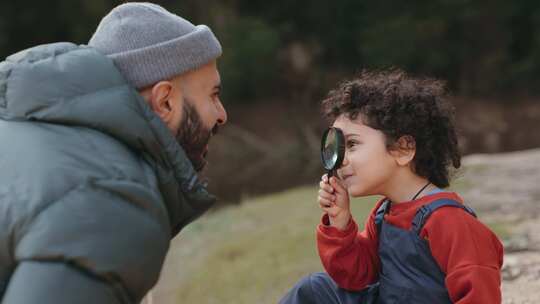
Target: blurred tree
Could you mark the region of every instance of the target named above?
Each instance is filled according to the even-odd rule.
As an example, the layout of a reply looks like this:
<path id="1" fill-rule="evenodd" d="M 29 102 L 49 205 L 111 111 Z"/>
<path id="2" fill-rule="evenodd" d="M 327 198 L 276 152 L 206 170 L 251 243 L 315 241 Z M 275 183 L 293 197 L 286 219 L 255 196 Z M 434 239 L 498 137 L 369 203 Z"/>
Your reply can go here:
<path id="1" fill-rule="evenodd" d="M 49 1 L 4 1 L 0 7 L 0 20 L 2 20 L 0 28 L 0 53 L 3 57 L 20 50 L 39 44 L 61 41 L 71 41 L 77 43 L 86 43 L 103 15 L 106 11 L 115 5 L 118 1 L 95 0 L 67 1 L 53 0 Z"/>
<path id="2" fill-rule="evenodd" d="M 316 40 L 323 49 L 318 67 L 343 70 L 347 74 L 366 67 L 375 68 L 398 66 L 414 73 L 428 74 L 446 79 L 457 94 L 491 96 L 502 93 L 523 92 L 539 86 L 529 83 L 537 72 L 540 58 L 535 50 L 538 28 L 539 1 L 470 0 L 413 0 L 409 1 L 387 0 L 376 2 L 367 2 L 347 0 L 327 1 L 297 1 L 288 5 L 286 1 L 271 2 L 259 0 L 239 1 L 238 8 L 241 13 L 259 16 L 278 28 L 287 40 Z"/>
<path id="3" fill-rule="evenodd" d="M 521 91 L 531 95 L 540 95 L 540 2 L 533 0 L 523 0 L 518 2 L 512 2 L 512 8 L 510 17 L 507 21 L 507 25 L 510 30 L 511 38 L 509 46 L 509 57 L 507 58 L 509 67 L 504 76 L 507 81 L 504 84 L 504 89 L 510 92 Z"/>
<path id="4" fill-rule="evenodd" d="M 156 2 L 194 22 L 210 25 L 223 43 L 225 52 L 221 62 L 226 98 L 234 103 L 253 102 L 264 98 L 283 99 L 301 83 L 311 81 L 310 85 L 299 90 L 313 90 L 336 78 L 341 78 L 365 67 L 376 68 L 399 66 L 413 73 L 428 74 L 447 79 L 456 95 L 498 96 L 502 94 L 540 95 L 540 0 L 509 1 L 503 0 L 383 0 L 376 2 L 352 0 L 324 1 L 320 0 L 274 1 L 252 0 L 189 0 L 181 1 L 165 0 Z M 1 1 L 0 6 L 0 56 L 4 57 L 19 50 L 38 44 L 59 41 L 86 43 L 100 20 L 111 8 L 125 1 L 101 0 L 51 0 L 47 1 Z M 306 57 L 291 61 L 288 57 Z M 310 96 L 303 93 L 297 96 Z"/>
<path id="5" fill-rule="evenodd" d="M 226 29 L 220 37 L 223 39 L 224 49 L 224 55 L 220 62 L 221 66 L 221 71 L 223 78 L 225 99 L 239 103 L 245 102 L 249 102 L 253 103 L 255 99 L 263 99 L 267 96 L 274 95 L 274 89 L 277 84 L 277 52 L 280 45 L 279 35 L 276 30 L 270 27 L 262 20 L 250 18 L 240 18 L 227 24 Z"/>

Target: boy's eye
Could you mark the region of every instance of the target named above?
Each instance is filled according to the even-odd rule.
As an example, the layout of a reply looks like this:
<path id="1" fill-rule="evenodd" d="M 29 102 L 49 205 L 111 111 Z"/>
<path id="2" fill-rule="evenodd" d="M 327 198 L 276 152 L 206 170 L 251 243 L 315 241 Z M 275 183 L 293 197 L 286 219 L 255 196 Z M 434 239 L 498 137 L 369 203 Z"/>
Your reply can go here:
<path id="1" fill-rule="evenodd" d="M 351 148 L 357 145 L 358 143 L 358 142 L 354 140 L 351 140 L 347 141 L 347 145 L 346 143 L 347 148 Z"/>

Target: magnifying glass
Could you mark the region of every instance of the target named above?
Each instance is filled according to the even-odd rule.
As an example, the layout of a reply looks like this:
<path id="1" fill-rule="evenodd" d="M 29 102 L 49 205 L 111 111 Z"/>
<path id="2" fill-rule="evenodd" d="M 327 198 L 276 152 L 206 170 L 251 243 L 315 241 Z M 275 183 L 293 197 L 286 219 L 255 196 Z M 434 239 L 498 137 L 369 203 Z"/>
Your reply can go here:
<path id="1" fill-rule="evenodd" d="M 345 138 L 343 133 L 341 129 L 333 127 L 329 127 L 324 133 L 322 137 L 321 146 L 321 159 L 324 167 L 328 172 L 328 178 L 335 176 L 337 169 L 341 167 L 344 158 L 345 150 Z"/>

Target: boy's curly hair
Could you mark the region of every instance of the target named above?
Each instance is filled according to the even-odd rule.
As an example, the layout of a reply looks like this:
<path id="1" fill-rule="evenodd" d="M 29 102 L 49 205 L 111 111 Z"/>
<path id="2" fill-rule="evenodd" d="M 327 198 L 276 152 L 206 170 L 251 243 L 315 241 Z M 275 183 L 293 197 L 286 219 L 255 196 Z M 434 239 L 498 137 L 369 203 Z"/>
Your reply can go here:
<path id="1" fill-rule="evenodd" d="M 382 71 L 364 71 L 356 78 L 342 83 L 328 94 L 327 98 L 322 101 L 323 115 L 331 122 L 343 115 L 352 120 L 356 119 L 359 114 L 363 123 L 370 127 L 381 131 L 385 135 L 387 149 L 396 148 L 397 140 L 404 136 L 417 149 L 413 161 L 412 168 L 416 174 L 425 178 L 435 185 L 442 188 L 449 186 L 450 172 L 450 167 L 459 168 L 461 164 L 461 155 L 459 150 L 453 115 L 455 110 L 445 99 L 447 95 L 443 82 L 428 78 L 414 78 L 399 69 L 393 69 Z"/>

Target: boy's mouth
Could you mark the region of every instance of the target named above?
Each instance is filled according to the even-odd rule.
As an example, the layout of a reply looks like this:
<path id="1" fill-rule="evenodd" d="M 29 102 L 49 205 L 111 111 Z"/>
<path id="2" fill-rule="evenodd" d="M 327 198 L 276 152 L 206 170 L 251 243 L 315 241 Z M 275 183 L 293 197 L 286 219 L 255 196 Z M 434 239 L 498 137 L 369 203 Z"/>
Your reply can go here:
<path id="1" fill-rule="evenodd" d="M 342 180 L 344 181 L 353 176 L 353 174 L 342 174 L 341 177 Z"/>

